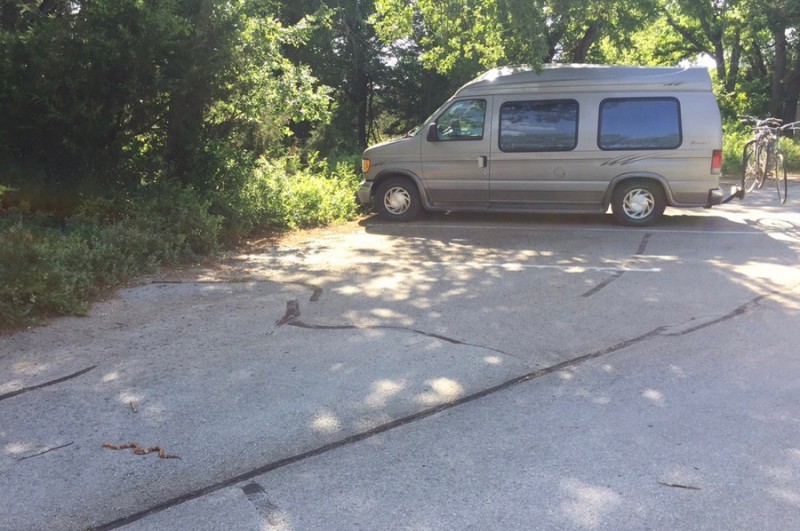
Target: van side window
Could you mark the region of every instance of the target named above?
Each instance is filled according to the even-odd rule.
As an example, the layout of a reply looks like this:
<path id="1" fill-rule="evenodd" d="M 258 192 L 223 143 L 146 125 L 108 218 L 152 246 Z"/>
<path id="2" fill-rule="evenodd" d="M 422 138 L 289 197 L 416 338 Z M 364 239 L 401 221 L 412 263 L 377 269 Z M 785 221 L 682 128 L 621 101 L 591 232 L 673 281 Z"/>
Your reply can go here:
<path id="1" fill-rule="evenodd" d="M 463 100 L 454 102 L 436 121 L 438 140 L 442 141 L 463 140 L 481 140 L 483 136 L 486 107 L 486 100 L 477 99 L 475 100 Z"/>
<path id="2" fill-rule="evenodd" d="M 674 98 L 632 98 L 628 99 L 605 99 L 600 106 L 600 119 L 598 139 L 598 146 L 604 150 L 637 150 L 660 149 L 676 149 L 682 144 L 682 134 L 679 101 Z"/>
<path id="3" fill-rule="evenodd" d="M 577 146 L 578 118 L 579 103 L 574 100 L 560 100 L 558 101 L 523 101 L 507 102 L 502 105 L 500 111 L 500 123 L 499 148 L 505 152 L 571 151 Z"/>

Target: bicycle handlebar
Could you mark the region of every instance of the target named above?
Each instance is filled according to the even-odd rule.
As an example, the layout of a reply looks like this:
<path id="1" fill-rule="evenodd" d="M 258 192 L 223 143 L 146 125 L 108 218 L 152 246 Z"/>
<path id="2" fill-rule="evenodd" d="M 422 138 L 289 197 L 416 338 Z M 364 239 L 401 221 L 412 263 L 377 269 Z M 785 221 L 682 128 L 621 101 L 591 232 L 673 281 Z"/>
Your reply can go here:
<path id="1" fill-rule="evenodd" d="M 785 124 L 779 127 L 778 128 L 780 132 L 782 132 L 786 130 L 800 130 L 800 121 L 795 121 L 797 122 L 793 122 Z"/>
<path id="2" fill-rule="evenodd" d="M 753 124 L 756 128 L 763 127 L 778 128 L 783 123 L 781 119 L 770 117 L 763 119 L 759 119 L 755 117 L 747 115 L 741 115 L 738 117 L 740 121 L 744 123 Z"/>

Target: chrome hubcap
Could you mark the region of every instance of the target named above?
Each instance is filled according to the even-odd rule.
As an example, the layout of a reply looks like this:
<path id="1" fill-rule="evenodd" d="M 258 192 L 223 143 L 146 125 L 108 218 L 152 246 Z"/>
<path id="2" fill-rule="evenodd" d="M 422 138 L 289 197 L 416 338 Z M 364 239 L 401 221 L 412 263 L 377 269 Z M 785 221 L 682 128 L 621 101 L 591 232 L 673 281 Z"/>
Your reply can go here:
<path id="1" fill-rule="evenodd" d="M 411 202 L 411 197 L 407 190 L 401 187 L 393 187 L 387 191 L 384 197 L 384 205 L 387 211 L 393 214 L 398 215 L 405 213 L 409 209 Z"/>
<path id="2" fill-rule="evenodd" d="M 623 203 L 623 207 L 625 214 L 631 218 L 638 219 L 645 218 L 653 212 L 655 204 L 655 200 L 653 196 L 648 190 L 642 189 L 633 189 L 625 197 Z"/>

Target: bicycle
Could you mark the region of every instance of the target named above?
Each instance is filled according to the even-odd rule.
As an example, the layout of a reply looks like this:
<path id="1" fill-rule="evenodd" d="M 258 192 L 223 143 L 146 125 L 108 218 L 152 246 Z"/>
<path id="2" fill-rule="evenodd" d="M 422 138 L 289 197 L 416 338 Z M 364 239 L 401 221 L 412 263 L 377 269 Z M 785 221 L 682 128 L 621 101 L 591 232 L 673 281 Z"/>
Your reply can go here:
<path id="1" fill-rule="evenodd" d="M 774 172 L 779 200 L 782 204 L 786 204 L 788 193 L 788 183 L 785 165 L 786 154 L 781 146 L 781 136 L 788 130 L 800 130 L 800 121 L 789 123 L 777 128 L 775 133 L 776 137 L 774 144 Z"/>
<path id="2" fill-rule="evenodd" d="M 761 120 L 751 116 L 744 115 L 739 117 L 742 122 L 752 124 L 754 129 L 752 139 L 744 145 L 742 157 L 743 170 L 742 179 L 742 188 L 745 193 L 750 193 L 755 187 L 762 188 L 770 168 L 775 163 L 774 150 L 775 144 L 778 138 L 778 129 L 783 121 L 776 118 L 768 118 Z"/>

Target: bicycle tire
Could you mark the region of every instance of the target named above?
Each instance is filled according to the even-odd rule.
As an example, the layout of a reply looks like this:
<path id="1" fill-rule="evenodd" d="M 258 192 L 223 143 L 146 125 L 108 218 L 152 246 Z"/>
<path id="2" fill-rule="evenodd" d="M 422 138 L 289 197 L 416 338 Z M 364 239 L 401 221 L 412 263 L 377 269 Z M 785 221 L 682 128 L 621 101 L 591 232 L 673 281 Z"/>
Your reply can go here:
<path id="1" fill-rule="evenodd" d="M 776 186 L 780 203 L 785 204 L 787 200 L 788 190 L 788 183 L 785 166 L 785 154 L 781 152 L 775 153 L 775 176 Z"/>
<path id="2" fill-rule="evenodd" d="M 742 190 L 746 193 L 750 193 L 756 185 L 758 170 L 756 163 L 755 152 L 757 142 L 753 140 L 746 143 L 743 149 L 742 162 Z"/>
<path id="3" fill-rule="evenodd" d="M 769 171 L 770 164 L 769 150 L 768 146 L 763 143 L 756 143 L 756 163 L 757 169 L 756 188 L 761 189 L 766 181 Z"/>

